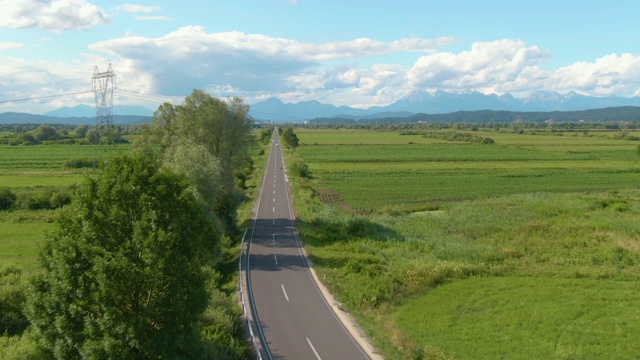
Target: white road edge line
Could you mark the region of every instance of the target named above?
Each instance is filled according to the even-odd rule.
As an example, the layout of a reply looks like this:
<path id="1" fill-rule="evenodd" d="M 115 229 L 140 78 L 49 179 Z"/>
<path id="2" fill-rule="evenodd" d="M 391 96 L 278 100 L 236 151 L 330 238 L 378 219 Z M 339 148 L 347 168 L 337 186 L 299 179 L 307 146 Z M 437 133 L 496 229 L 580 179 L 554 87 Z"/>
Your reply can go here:
<path id="1" fill-rule="evenodd" d="M 321 360 L 321 358 L 316 350 L 308 337 L 306 337 L 306 339 L 308 343 L 315 355 L 318 360 Z"/>
<path id="2" fill-rule="evenodd" d="M 283 284 L 281 284 L 281 287 L 285 297 L 287 301 L 288 303 L 289 301 L 289 299 Z"/>

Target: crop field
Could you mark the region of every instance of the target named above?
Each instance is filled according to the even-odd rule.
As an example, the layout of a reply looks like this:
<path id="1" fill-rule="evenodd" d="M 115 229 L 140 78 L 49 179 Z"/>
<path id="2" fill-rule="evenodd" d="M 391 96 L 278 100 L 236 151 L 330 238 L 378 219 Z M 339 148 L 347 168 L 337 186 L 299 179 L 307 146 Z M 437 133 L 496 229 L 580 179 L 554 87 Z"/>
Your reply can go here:
<path id="1" fill-rule="evenodd" d="M 0 145 L 0 171 L 26 171 L 49 170 L 61 170 L 65 161 L 77 158 L 94 158 L 100 155 L 106 151 L 102 150 L 97 151 L 95 147 L 91 145 L 34 145 L 30 146 L 20 145 L 16 146 Z M 130 147 L 127 145 L 118 145 L 114 151 L 126 151 Z"/>
<path id="2" fill-rule="evenodd" d="M 637 141 L 618 140 L 610 133 L 521 134 L 477 131 L 478 135 L 496 140 L 494 145 L 455 142 L 389 132 L 296 129 L 301 144 L 294 153 L 287 153 L 287 162 L 304 161 L 311 171 L 311 178 L 292 178 L 299 231 L 317 272 L 345 308 L 349 309 L 387 358 L 473 359 L 484 358 L 525 359 L 634 359 L 640 357 L 634 338 L 640 337 L 640 287 L 640 167 Z"/>
<path id="3" fill-rule="evenodd" d="M 47 193 L 61 189 L 65 189 L 81 181 L 84 173 L 91 169 L 65 169 L 63 165 L 65 161 L 81 158 L 96 158 L 96 147 L 89 145 L 68 145 L 56 144 L 52 145 L 11 146 L 7 145 L 0 145 L 0 188 L 7 188 L 17 195 L 28 193 L 32 194 Z M 37 267 L 37 244 L 44 239 L 45 232 L 51 228 L 55 210 L 15 210 L 11 212 L 0 212 L 0 264 L 14 266 L 25 271 L 31 271 Z M 119 145 L 114 151 L 126 151 L 129 145 Z"/>
<path id="4" fill-rule="evenodd" d="M 415 135 L 401 135 L 397 132 L 310 130 L 300 130 L 298 135 L 301 143 L 297 153 L 309 167 L 318 184 L 318 189 L 335 193 L 350 207 L 364 211 L 377 211 L 386 206 L 392 206 L 411 211 L 428 204 L 526 192 L 551 192 L 613 190 L 635 188 L 640 174 L 640 158 L 636 151 L 637 142 L 616 140 L 604 133 L 597 136 L 520 135 L 511 133 L 475 132 L 480 136 L 490 136 L 497 142 L 493 145 L 442 141 Z"/>

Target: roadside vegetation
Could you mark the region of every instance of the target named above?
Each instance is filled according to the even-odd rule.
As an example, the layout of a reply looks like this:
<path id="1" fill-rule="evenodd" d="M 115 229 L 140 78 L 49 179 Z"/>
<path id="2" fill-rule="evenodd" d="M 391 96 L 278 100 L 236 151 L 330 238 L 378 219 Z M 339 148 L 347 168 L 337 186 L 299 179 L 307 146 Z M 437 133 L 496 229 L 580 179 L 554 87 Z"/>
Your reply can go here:
<path id="1" fill-rule="evenodd" d="M 240 99 L 220 100 L 196 90 L 179 106 L 164 104 L 157 110 L 152 124 L 121 129 L 127 141 L 119 142 L 109 149 L 84 146 L 78 131 L 63 133 L 60 126 L 52 137 L 28 144 L 21 142 L 15 128 L 1 132 L 0 189 L 0 335 L 0 359 L 95 358 L 177 358 L 244 359 L 252 357 L 250 345 L 245 339 L 236 298 L 237 245 L 242 234 L 240 226 L 250 214 L 243 204 L 253 198 L 261 167 L 254 167 L 254 159 L 264 159 L 265 146 L 256 144 L 251 120 L 246 116 L 248 108 Z M 35 137 L 40 127 L 20 130 Z M 76 139 L 74 144 L 64 140 L 63 135 Z"/>
<path id="2" fill-rule="evenodd" d="M 300 144 L 295 153 L 287 152 L 288 169 L 304 161 L 307 176 L 293 176 L 299 231 L 317 272 L 344 307 L 351 311 L 387 358 L 472 359 L 482 358 L 633 359 L 640 355 L 633 339 L 640 337 L 640 281 L 640 189 L 638 185 L 640 162 L 634 137 L 619 138 L 619 130 L 609 130 L 598 124 L 582 124 L 581 130 L 563 131 L 555 126 L 529 130 L 527 124 L 503 124 L 501 128 L 453 129 L 451 125 L 440 124 L 441 130 L 414 127 L 415 134 L 367 129 L 295 129 Z M 493 139 L 495 144 L 452 140 L 451 133 L 462 130 L 471 131 L 478 137 Z M 639 135 L 631 129 L 626 136 Z"/>

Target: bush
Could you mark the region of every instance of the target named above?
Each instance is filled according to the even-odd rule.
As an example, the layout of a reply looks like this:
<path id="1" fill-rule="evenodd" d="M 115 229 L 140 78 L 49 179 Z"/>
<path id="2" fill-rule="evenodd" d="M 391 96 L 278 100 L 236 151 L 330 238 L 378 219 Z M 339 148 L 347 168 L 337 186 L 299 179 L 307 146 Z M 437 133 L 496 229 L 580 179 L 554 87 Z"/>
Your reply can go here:
<path id="1" fill-rule="evenodd" d="M 26 196 L 23 201 L 23 208 L 30 210 L 38 210 L 51 209 L 50 198 L 47 194 L 41 193 L 36 193 L 34 194 L 30 194 Z"/>
<path id="2" fill-rule="evenodd" d="M 310 174 L 308 167 L 303 161 L 298 161 L 293 163 L 290 170 L 293 175 L 300 177 L 308 178 Z"/>
<path id="3" fill-rule="evenodd" d="M 66 205 L 71 203 L 71 194 L 65 191 L 60 191 L 62 192 L 57 192 L 52 194 L 49 200 L 50 207 L 54 209 L 60 208 Z"/>
<path id="4" fill-rule="evenodd" d="M 29 324 L 28 320 L 24 314 L 23 310 L 25 302 L 25 291 L 27 287 L 27 283 L 22 276 L 21 270 L 11 265 L 0 267 L 0 334 L 6 334 L 12 336 L 22 334 Z"/>
<path id="5" fill-rule="evenodd" d="M 66 169 L 88 168 L 89 168 L 94 166 L 95 162 L 94 159 L 88 158 L 74 158 L 76 159 L 72 159 L 65 161 L 62 166 Z"/>
<path id="6" fill-rule="evenodd" d="M 2 188 L 1 190 L 0 188 L 0 210 L 8 210 L 12 208 L 16 200 L 17 196 L 10 190 L 6 188 Z"/>

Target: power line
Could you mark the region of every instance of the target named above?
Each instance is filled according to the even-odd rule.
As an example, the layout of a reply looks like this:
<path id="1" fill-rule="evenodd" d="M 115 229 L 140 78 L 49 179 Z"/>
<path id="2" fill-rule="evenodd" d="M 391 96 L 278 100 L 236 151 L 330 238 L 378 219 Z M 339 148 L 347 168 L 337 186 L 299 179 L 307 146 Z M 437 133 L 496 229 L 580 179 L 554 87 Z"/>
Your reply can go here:
<path id="1" fill-rule="evenodd" d="M 61 94 L 35 97 L 18 99 L 4 100 L 0 101 L 0 104 L 13 102 L 17 102 L 41 99 L 59 97 L 77 95 L 89 93 L 95 93 L 93 92 L 95 91 L 92 90 L 88 91 L 80 92 Z"/>

